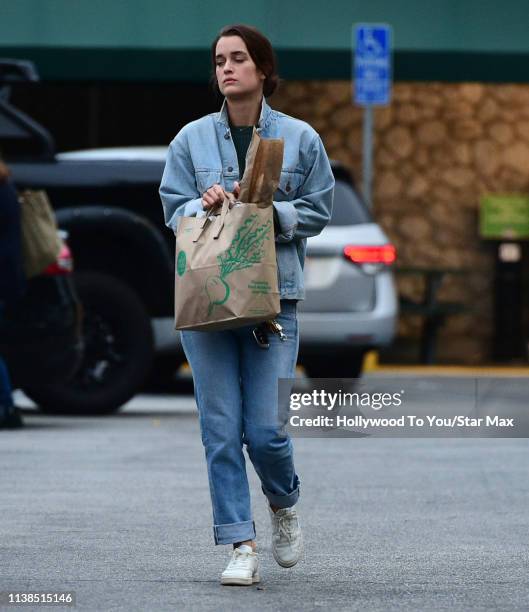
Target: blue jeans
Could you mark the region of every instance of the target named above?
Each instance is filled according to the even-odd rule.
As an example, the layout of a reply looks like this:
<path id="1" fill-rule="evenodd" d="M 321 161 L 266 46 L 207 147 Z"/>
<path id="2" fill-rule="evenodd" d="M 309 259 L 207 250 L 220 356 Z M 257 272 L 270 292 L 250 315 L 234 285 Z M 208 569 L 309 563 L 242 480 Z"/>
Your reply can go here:
<path id="1" fill-rule="evenodd" d="M 13 405 L 12 390 L 7 368 L 4 360 L 0 355 L 0 420 L 7 418 L 13 410 Z"/>
<path id="2" fill-rule="evenodd" d="M 181 331 L 182 344 L 193 374 L 202 441 L 204 445 L 213 513 L 213 528 L 215 544 L 227 544 L 254 539 L 256 534 L 251 512 L 250 494 L 243 451 L 243 444 L 261 482 L 262 491 L 271 503 L 280 508 L 291 507 L 298 501 L 300 481 L 294 469 L 292 440 L 282 429 L 282 423 L 278 416 L 278 378 L 294 378 L 299 344 L 296 302 L 281 301 L 281 314 L 275 319 L 282 325 L 286 340 L 281 341 L 278 335 L 269 333 L 270 349 L 259 348 L 252 333 L 255 326 L 247 326 L 219 332 Z"/>
<path id="3" fill-rule="evenodd" d="M 0 420 L 7 418 L 13 410 L 12 388 L 5 360 L 4 360 L 0 354 Z M 4 307 L 2 303 L 0 303 L 0 323 L 4 315 Z"/>

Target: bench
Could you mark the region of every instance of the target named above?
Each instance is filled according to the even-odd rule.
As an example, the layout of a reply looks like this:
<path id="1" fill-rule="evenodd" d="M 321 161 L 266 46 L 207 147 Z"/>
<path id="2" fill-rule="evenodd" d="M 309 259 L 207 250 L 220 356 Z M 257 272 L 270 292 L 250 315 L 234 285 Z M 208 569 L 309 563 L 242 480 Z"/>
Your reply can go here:
<path id="1" fill-rule="evenodd" d="M 457 302 L 437 301 L 437 294 L 445 275 L 450 274 L 468 274 L 469 270 L 449 268 L 430 268 L 402 267 L 395 270 L 397 274 L 418 275 L 424 277 L 424 293 L 421 301 L 413 300 L 405 296 L 399 296 L 399 307 L 401 315 L 414 315 L 421 316 L 423 320 L 420 344 L 420 363 L 431 365 L 435 363 L 437 338 L 439 330 L 445 322 L 448 317 L 471 311 L 467 305 Z"/>

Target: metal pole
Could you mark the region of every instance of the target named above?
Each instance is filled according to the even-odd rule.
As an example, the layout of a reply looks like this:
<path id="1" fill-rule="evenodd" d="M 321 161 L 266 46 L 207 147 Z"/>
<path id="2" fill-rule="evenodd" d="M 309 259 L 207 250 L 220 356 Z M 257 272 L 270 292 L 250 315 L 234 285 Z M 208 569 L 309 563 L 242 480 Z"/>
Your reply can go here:
<path id="1" fill-rule="evenodd" d="M 372 197 L 371 193 L 373 168 L 372 160 L 373 150 L 373 105 L 367 105 L 364 107 L 363 122 L 363 196 L 368 208 L 372 209 Z"/>

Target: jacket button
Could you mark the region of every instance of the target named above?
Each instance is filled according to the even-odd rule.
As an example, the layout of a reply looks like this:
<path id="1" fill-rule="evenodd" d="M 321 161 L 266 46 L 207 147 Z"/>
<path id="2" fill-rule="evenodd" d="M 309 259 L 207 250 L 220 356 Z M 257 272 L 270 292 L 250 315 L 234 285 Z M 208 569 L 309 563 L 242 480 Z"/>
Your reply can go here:
<path id="1" fill-rule="evenodd" d="M 291 189 L 290 183 L 288 182 L 285 188 L 288 193 Z"/>
<path id="2" fill-rule="evenodd" d="M 225 133 L 224 138 L 225 139 L 227 140 L 230 139 L 230 135 L 229 133 Z"/>
<path id="3" fill-rule="evenodd" d="M 227 168 L 228 172 L 232 172 L 233 170 L 233 166 L 232 168 L 231 166 Z"/>

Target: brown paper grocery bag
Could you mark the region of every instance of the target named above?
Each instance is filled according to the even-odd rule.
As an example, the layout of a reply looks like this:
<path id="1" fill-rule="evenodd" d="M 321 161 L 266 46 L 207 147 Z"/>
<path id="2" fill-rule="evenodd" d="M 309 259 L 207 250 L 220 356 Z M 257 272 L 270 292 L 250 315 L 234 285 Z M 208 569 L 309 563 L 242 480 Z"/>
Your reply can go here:
<path id="1" fill-rule="evenodd" d="M 21 208 L 21 226 L 23 263 L 25 275 L 28 279 L 38 275 L 50 265 L 56 261 L 62 247 L 62 241 L 58 233 L 58 229 L 54 213 L 45 191 L 37 191 L 25 190 L 19 196 L 19 201 Z"/>
<path id="2" fill-rule="evenodd" d="M 218 215 L 209 214 L 204 217 L 181 217 L 176 236 L 175 328 L 211 331 L 232 328 L 274 318 L 280 311 L 274 232 L 272 198 L 279 181 L 283 151 L 283 140 L 264 140 L 254 131 L 247 158 L 247 168 L 241 181 L 240 201 L 235 202 L 233 197 L 226 197 Z"/>

